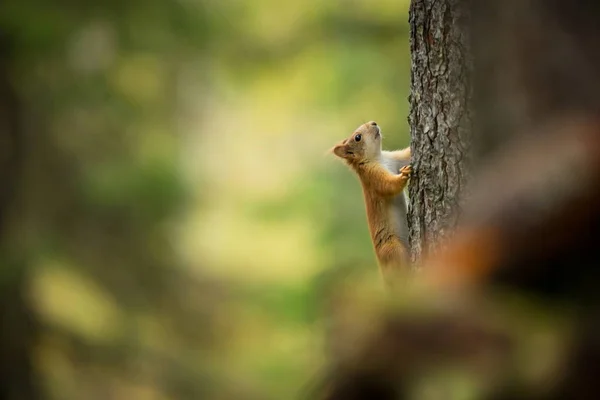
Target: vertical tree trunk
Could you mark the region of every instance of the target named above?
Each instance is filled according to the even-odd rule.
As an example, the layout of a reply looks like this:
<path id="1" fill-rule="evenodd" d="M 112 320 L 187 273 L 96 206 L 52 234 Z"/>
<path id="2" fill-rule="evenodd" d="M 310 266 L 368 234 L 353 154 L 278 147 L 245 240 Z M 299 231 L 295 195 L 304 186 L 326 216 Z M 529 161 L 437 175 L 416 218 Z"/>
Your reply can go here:
<path id="1" fill-rule="evenodd" d="M 13 59 L 13 41 L 0 31 L 0 150 L 0 209 L 0 267 L 2 271 L 0 278 L 0 339 L 0 400 L 33 400 L 39 398 L 35 385 L 35 379 L 31 356 L 31 351 L 35 344 L 37 331 L 34 317 L 27 301 L 26 288 L 27 272 L 22 262 L 15 261 L 6 239 L 10 235 L 7 231 L 7 218 L 14 205 L 22 161 L 23 141 L 20 123 L 21 106 L 11 81 L 9 64 Z"/>
<path id="2" fill-rule="evenodd" d="M 469 65 L 467 33 L 465 22 L 468 18 L 468 9 L 462 0 L 412 0 L 410 8 L 411 84 L 410 104 L 411 108 L 409 119 L 412 139 L 413 168 L 414 172 L 410 188 L 409 222 L 412 259 L 417 262 L 424 255 L 435 251 L 437 244 L 451 233 L 457 221 L 459 199 L 466 176 L 466 167 L 464 163 L 470 144 L 469 136 L 471 121 L 469 109 L 470 86 L 468 82 Z"/>

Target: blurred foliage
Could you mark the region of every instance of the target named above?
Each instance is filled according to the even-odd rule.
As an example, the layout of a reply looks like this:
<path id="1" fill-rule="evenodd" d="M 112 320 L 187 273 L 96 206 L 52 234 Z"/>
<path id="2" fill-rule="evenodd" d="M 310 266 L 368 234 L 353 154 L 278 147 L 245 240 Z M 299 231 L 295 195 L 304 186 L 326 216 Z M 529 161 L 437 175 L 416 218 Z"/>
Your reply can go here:
<path id="1" fill-rule="evenodd" d="M 6 0 L 1 7 L 1 32 L 14 44 L 9 75 L 18 91 L 25 149 L 19 191 L 7 225 L 3 279 L 10 283 L 10 268 L 25 269 L 27 296 L 34 308 L 40 335 L 32 354 L 44 397 L 55 399 L 164 399 L 291 398 L 322 363 L 327 312 L 326 300 L 334 281 L 356 270 L 378 275 L 367 231 L 359 183 L 343 166 L 325 151 L 364 121 L 375 120 L 384 128 L 386 148 L 408 144 L 407 114 L 410 65 L 407 33 L 408 1 L 383 0 L 229 1 L 206 0 L 101 2 Z"/>

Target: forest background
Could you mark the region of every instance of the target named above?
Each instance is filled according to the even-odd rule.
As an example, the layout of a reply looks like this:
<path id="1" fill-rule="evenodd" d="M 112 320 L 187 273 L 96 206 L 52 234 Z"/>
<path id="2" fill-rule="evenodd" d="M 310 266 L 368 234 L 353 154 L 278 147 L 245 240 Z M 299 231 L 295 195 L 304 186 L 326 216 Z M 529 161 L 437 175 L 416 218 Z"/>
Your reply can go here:
<path id="1" fill-rule="evenodd" d="M 332 305 L 344 292 L 344 282 L 352 276 L 379 279 L 369 237 L 359 181 L 326 151 L 364 122 L 375 119 L 383 128 L 385 149 L 409 145 L 407 116 L 410 79 L 408 0 L 310 0 L 287 2 L 271 0 L 79 1 L 8 0 L 3 2 L 0 28 L 3 59 L 3 123 L 13 127 L 14 138 L 2 147 L 18 149 L 15 165 L 15 199 L 5 207 L 2 286 L 12 308 L 3 311 L 5 335 L 26 347 L 31 357 L 34 389 L 49 399 L 290 399 L 319 370 L 328 354 L 324 338 Z"/>

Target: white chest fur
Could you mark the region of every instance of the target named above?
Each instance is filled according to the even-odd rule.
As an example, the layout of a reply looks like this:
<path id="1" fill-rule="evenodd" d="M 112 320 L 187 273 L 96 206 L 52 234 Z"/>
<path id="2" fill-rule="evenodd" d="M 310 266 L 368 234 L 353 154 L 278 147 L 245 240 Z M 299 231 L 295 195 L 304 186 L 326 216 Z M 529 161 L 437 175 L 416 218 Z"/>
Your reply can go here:
<path id="1" fill-rule="evenodd" d="M 396 234 L 408 249 L 408 234 L 407 211 L 407 204 L 408 200 L 404 191 L 395 197 L 389 211 L 390 213 L 390 220 L 394 221 L 394 229 Z M 382 166 L 383 166 L 394 175 L 398 175 L 400 167 L 410 164 L 408 160 L 404 161 L 400 161 L 391 157 L 388 152 L 382 151 L 380 161 Z"/>

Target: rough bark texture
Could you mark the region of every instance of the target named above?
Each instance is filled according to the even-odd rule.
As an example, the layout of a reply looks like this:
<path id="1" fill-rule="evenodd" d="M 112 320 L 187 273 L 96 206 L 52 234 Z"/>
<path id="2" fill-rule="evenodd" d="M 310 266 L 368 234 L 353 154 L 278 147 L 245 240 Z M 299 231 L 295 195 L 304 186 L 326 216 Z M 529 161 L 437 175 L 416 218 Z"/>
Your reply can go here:
<path id="1" fill-rule="evenodd" d="M 437 244 L 451 233 L 457 221 L 459 197 L 465 182 L 466 170 L 464 163 L 469 148 L 470 116 L 468 106 L 470 91 L 468 76 L 470 65 L 468 54 L 468 37 L 464 22 L 468 19 L 468 9 L 462 0 L 413 0 L 410 7 L 411 51 L 412 64 L 410 105 L 411 109 L 409 119 L 412 139 L 411 143 L 413 158 L 413 178 L 409 189 L 410 197 L 409 213 L 410 239 L 413 262 L 419 260 L 421 256 L 435 251 Z"/>

